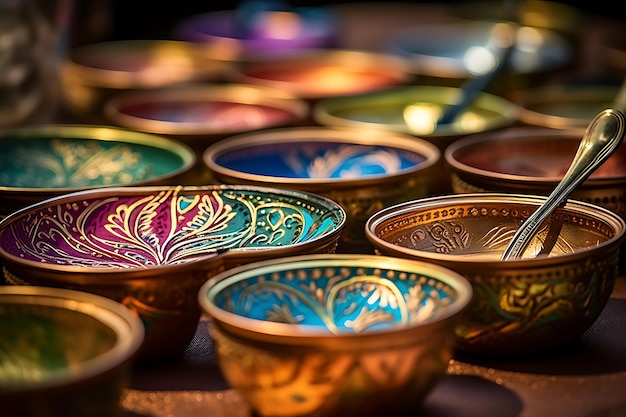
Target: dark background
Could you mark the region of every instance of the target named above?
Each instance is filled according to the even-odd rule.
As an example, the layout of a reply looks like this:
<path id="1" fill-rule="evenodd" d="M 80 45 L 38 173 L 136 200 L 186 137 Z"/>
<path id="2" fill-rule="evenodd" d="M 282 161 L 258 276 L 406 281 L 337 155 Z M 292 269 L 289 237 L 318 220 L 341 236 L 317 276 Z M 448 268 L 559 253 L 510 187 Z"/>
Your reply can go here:
<path id="1" fill-rule="evenodd" d="M 173 0 L 169 1 L 157 0 L 75 0 L 75 6 L 73 44 L 84 43 L 94 40 L 141 39 L 166 39 L 170 37 L 175 24 L 184 18 L 194 14 L 218 10 L 229 10 L 237 8 L 240 2 L 233 0 L 218 1 L 196 0 Z M 560 2 L 575 6 L 587 14 L 622 19 L 626 19 L 626 14 L 617 3 L 606 0 L 587 1 L 579 0 Z M 313 6 L 322 6 L 336 4 L 355 3 L 350 1 L 294 0 L 282 1 L 292 7 Z M 424 2 L 414 1 L 410 3 L 416 3 L 454 5 L 456 3 L 467 3 L 461 0 L 437 0 Z M 363 3 L 368 1 L 359 0 Z"/>

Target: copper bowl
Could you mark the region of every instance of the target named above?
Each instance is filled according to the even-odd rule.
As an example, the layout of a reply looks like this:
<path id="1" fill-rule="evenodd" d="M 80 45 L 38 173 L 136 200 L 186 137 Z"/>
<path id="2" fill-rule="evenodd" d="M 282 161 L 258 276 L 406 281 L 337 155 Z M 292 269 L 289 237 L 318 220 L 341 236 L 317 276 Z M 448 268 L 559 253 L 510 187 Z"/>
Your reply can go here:
<path id="1" fill-rule="evenodd" d="M 109 126 L 64 124 L 7 129 L 0 133 L 0 218 L 31 204 L 66 193 L 90 189 L 117 186 L 174 184 L 189 173 L 197 162 L 197 157 L 190 148 L 173 139 Z"/>
<path id="2" fill-rule="evenodd" d="M 455 346 L 455 328 L 472 297 L 472 288 L 465 278 L 450 270 L 429 263 L 371 255 L 346 255 L 331 254 L 292 257 L 249 264 L 212 277 L 199 291 L 199 301 L 208 318 L 209 330 L 214 338 L 218 363 L 226 379 L 242 396 L 257 416 L 359 416 L 408 415 L 419 411 L 422 401 L 445 374 Z"/>
<path id="3" fill-rule="evenodd" d="M 109 297 L 129 307 L 141 317 L 146 327 L 146 337 L 138 355 L 142 361 L 178 357 L 188 345 L 196 331 L 200 313 L 197 298 L 198 289 L 208 278 L 218 272 L 244 263 L 290 255 L 333 252 L 345 223 L 345 212 L 336 202 L 313 194 L 267 187 L 213 185 L 201 187 L 169 186 L 108 188 L 68 194 L 29 206 L 3 219 L 0 223 L 0 253 L 6 281 L 14 285 L 38 285 L 82 290 Z"/>
<path id="4" fill-rule="evenodd" d="M 121 304 L 107 298 L 83 292 L 56 288 L 29 286 L 0 286 L 0 376 L 0 399 L 3 415 L 15 417 L 33 416 L 116 417 L 121 411 L 120 402 L 126 388 L 130 386 L 131 368 L 146 333 L 141 320 L 129 309 Z"/>
<path id="5" fill-rule="evenodd" d="M 450 167 L 452 187 L 455 193 L 481 192 L 505 192 L 522 193 L 547 196 L 556 187 L 571 163 L 584 133 L 584 128 L 563 130 L 538 127 L 517 127 L 494 132 L 471 135 L 460 139 L 449 146 L 444 154 L 446 164 Z M 582 184 L 573 191 L 571 198 L 590 202 L 608 208 L 626 219 L 626 146 L 622 145 Z"/>
<path id="6" fill-rule="evenodd" d="M 458 327 L 458 349 L 476 354 L 521 355 L 545 352 L 562 347 L 578 338 L 594 323 L 610 297 L 618 270 L 618 257 L 625 235 L 626 225 L 621 217 L 605 208 L 582 201 L 570 200 L 556 211 L 534 240 L 522 259 L 501 261 L 500 256 L 513 235 L 525 219 L 545 201 L 545 197 L 503 193 L 480 193 L 442 196 L 408 202 L 384 209 L 371 217 L 366 224 L 366 233 L 380 254 L 415 259 L 440 265 L 460 273 L 472 283 L 474 295 L 467 314 Z"/>
<path id="7" fill-rule="evenodd" d="M 199 45 L 189 42 L 169 40 L 118 40 L 99 42 L 78 46 L 69 50 L 61 64 L 61 76 L 63 88 L 63 104 L 66 111 L 80 122 L 89 123 L 103 123 L 102 107 L 106 100 L 124 91 L 137 90 L 145 90 L 192 82 L 224 80 L 226 76 L 232 69 L 234 56 L 224 49 Z"/>
<path id="8" fill-rule="evenodd" d="M 203 155 L 204 162 L 215 178 L 222 183 L 262 185 L 266 184 L 311 192 L 325 196 L 339 203 L 347 213 L 347 223 L 339 242 L 338 251 L 343 252 L 372 253 L 373 249 L 362 232 L 367 218 L 377 210 L 405 200 L 431 195 L 433 170 L 441 155 L 435 146 L 424 140 L 399 133 L 350 129 L 336 129 L 316 126 L 275 129 L 262 132 L 244 134 L 226 138 L 207 148 Z"/>

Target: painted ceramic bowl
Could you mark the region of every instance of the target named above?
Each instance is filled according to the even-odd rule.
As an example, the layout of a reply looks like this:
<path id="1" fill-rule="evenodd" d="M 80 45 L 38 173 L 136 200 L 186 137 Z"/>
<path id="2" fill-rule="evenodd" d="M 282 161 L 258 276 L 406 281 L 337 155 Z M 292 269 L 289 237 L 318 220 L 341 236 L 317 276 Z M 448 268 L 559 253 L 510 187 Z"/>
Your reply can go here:
<path id="1" fill-rule="evenodd" d="M 0 399 L 4 416 L 40 416 L 113 417 L 119 415 L 123 389 L 130 384 L 130 372 L 137 352 L 144 338 L 144 328 L 139 318 L 128 308 L 112 300 L 97 295 L 63 289 L 31 286 L 0 286 L 0 369 Z"/>
<path id="2" fill-rule="evenodd" d="M 199 292 L 199 302 L 209 318 L 209 330 L 215 342 L 218 363 L 226 379 L 242 396 L 258 416 L 358 416 L 403 415 L 418 411 L 422 401 L 445 373 L 455 345 L 455 328 L 471 298 L 472 287 L 461 275 L 433 264 L 373 255 L 345 255 L 332 254 L 292 257 L 246 265 L 218 275 L 203 285 Z"/>
<path id="3" fill-rule="evenodd" d="M 234 72 L 233 79 L 241 83 L 271 87 L 287 91 L 309 102 L 315 102 L 319 99 L 382 90 L 393 86 L 404 85 L 412 81 L 414 77 L 404 59 L 390 54 L 368 51 L 333 48 L 334 49 L 309 49 L 278 56 L 262 57 L 245 62 Z"/>
<path id="4" fill-rule="evenodd" d="M 102 112 L 102 106 L 106 100 L 122 92 L 132 90 L 145 90 L 192 82 L 213 81 L 223 81 L 233 65 L 232 60 L 234 56 L 222 48 L 214 48 L 189 42 L 169 40 L 114 40 L 82 45 L 69 50 L 61 66 L 61 76 L 63 88 L 63 104 L 67 112 L 78 121 L 88 123 L 102 123 L 104 119 Z"/>
<path id="5" fill-rule="evenodd" d="M 452 187 L 456 193 L 483 192 L 509 192 L 548 196 L 560 181 L 571 164 L 584 133 L 585 128 L 571 129 L 556 129 L 537 127 L 515 127 L 495 132 L 471 135 L 460 139 L 449 146 L 444 154 L 451 173 Z M 626 147 L 620 146 L 606 161 L 591 174 L 589 178 L 574 190 L 570 196 L 575 199 L 587 201 L 607 208 L 617 213 L 626 219 Z"/>
<path id="6" fill-rule="evenodd" d="M 626 226 L 622 218 L 609 210 L 586 202 L 571 200 L 557 210 L 540 230 L 521 259 L 502 261 L 500 257 L 508 243 L 523 221 L 545 201 L 545 197 L 506 193 L 480 193 L 441 196 L 408 202 L 382 210 L 367 220 L 366 233 L 381 255 L 404 257 L 440 265 L 460 273 L 472 283 L 474 295 L 467 314 L 457 328 L 459 350 L 475 354 L 520 355 L 541 353 L 560 348 L 574 341 L 594 323 L 610 297 L 617 273 L 618 257 Z"/>
<path id="7" fill-rule="evenodd" d="M 342 205 L 348 216 L 346 227 L 341 236 L 338 251 L 343 252 L 374 252 L 363 233 L 365 222 L 370 215 L 382 208 L 409 199 L 430 195 L 432 172 L 441 155 L 437 148 L 429 142 L 406 135 L 390 132 L 327 128 L 323 127 L 293 127 L 233 136 L 218 142 L 204 151 L 203 160 L 218 182 L 234 184 L 240 183 L 259 185 L 268 184 L 311 192 L 326 196 Z"/>
<path id="8" fill-rule="evenodd" d="M 244 60 L 251 56 L 274 54 L 313 48 L 327 48 L 335 46 L 338 33 L 337 17 L 330 9 L 319 7 L 288 7 L 280 2 L 244 1 L 235 10 L 223 10 L 193 15 L 186 18 L 177 24 L 174 31 L 175 38 L 224 48 L 231 51 L 240 60 Z"/>
<path id="9" fill-rule="evenodd" d="M 450 143 L 461 137 L 474 133 L 491 131 L 511 126 L 517 122 L 518 106 L 509 100 L 487 93 L 480 93 L 472 105 L 451 124 L 434 126 L 445 107 L 456 103 L 460 94 L 460 89 L 451 87 L 419 85 L 393 87 L 382 91 L 339 97 L 334 97 L 321 100 L 313 106 L 313 119 L 322 126 L 391 131 L 410 135 L 425 139 L 438 147 L 442 154 Z M 446 169 L 443 159 L 440 159 L 436 174 L 432 176 L 437 179 L 435 189 L 437 194 L 449 193 L 449 174 Z"/>
<path id="10" fill-rule="evenodd" d="M 482 63 L 483 53 L 473 53 L 489 47 L 494 40 L 493 34 L 499 22 L 469 21 L 437 23 L 401 28 L 389 36 L 387 51 L 408 60 L 415 73 L 425 80 L 437 81 L 444 85 L 457 86 L 464 80 L 473 76 L 475 69 Z M 504 95 L 510 84 L 524 89 L 532 79 L 562 70 L 574 62 L 574 47 L 565 36 L 548 29 L 526 26 L 521 26 L 517 33 L 514 46 L 507 69 L 511 76 L 502 78 L 489 87 L 491 92 Z"/>
<path id="11" fill-rule="evenodd" d="M 515 101 L 519 106 L 519 121 L 524 124 L 534 126 L 539 126 L 560 129 L 586 128 L 594 117 L 603 110 L 611 107 L 618 93 L 619 85 L 570 85 L 564 84 L 528 89 L 519 93 Z"/>
<path id="12" fill-rule="evenodd" d="M 85 125 L 46 125 L 42 126 L 16 128 L 0 132 L 0 218 L 16 210 L 39 201 L 68 192 L 112 186 L 145 185 L 176 183 L 189 172 L 196 163 L 197 157 L 190 148 L 172 139 L 107 126 Z"/>
<path id="13" fill-rule="evenodd" d="M 234 266 L 253 261 L 290 255 L 334 251 L 345 222 L 345 212 L 336 202 L 313 194 L 265 187 L 214 186 L 129 187 L 111 188 L 73 193 L 32 205 L 5 218 L 0 224 L 0 254 L 7 283 L 16 285 L 25 284 L 62 287 L 95 293 L 117 300 L 135 311 L 146 324 L 146 339 L 140 350 L 140 360 L 150 360 L 177 356 L 183 352 L 195 333 L 200 313 L 196 295 L 199 287 L 213 274 Z"/>

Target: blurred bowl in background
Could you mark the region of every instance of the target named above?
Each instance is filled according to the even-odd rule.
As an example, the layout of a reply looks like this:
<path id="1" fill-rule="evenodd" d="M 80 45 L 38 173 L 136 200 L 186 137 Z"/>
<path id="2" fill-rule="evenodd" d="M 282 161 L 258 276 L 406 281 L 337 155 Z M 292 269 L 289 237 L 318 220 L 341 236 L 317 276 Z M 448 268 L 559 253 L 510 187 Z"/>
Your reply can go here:
<path id="1" fill-rule="evenodd" d="M 290 255 L 333 252 L 345 223 L 345 212 L 337 203 L 317 195 L 296 191 L 264 187 L 215 185 L 202 187 L 164 186 L 140 187 L 117 187 L 71 193 L 29 206 L 4 218 L 0 223 L 0 254 L 7 283 L 14 285 L 37 285 L 66 288 L 95 293 L 119 301 L 137 313 L 146 325 L 146 338 L 138 354 L 142 361 L 179 357 L 188 345 L 196 331 L 200 314 L 197 298 L 198 289 L 211 275 L 234 266 L 253 261 Z"/>
<path id="2" fill-rule="evenodd" d="M 120 402 L 125 388 L 129 386 L 131 368 L 145 335 L 142 322 L 130 309 L 112 300 L 97 295 L 63 289 L 31 286 L 0 286 L 0 369 L 0 398 L 3 416 L 31 416 L 116 417 L 121 411 Z"/>
<path id="3" fill-rule="evenodd" d="M 102 123 L 104 119 L 102 107 L 106 100 L 124 91 L 145 90 L 193 82 L 223 80 L 232 69 L 233 57 L 228 51 L 195 44 L 190 42 L 167 40 L 117 40 L 96 42 L 75 47 L 69 50 L 61 64 L 61 75 L 63 95 L 62 99 L 65 110 L 70 116 L 80 122 L 89 123 Z"/>
<path id="4" fill-rule="evenodd" d="M 619 91 L 619 85 L 553 85 L 528 89 L 517 93 L 514 102 L 520 106 L 519 113 L 519 121 L 527 125 L 548 127 L 558 129 L 586 128 L 594 117 L 604 109 L 611 107 Z"/>
<path id="5" fill-rule="evenodd" d="M 250 405 L 256 416 L 358 416 L 402 415 L 419 410 L 423 400 L 445 374 L 455 346 L 455 328 L 472 297 L 472 286 L 459 274 L 432 264 L 373 255 L 343 255 L 331 254 L 292 257 L 249 264 L 218 275 L 203 285 L 198 296 L 200 305 L 208 316 L 209 330 L 215 341 L 217 361 L 226 379 Z"/>
<path id="6" fill-rule="evenodd" d="M 427 141 L 398 133 L 352 129 L 339 129 L 313 126 L 276 129 L 228 137 L 207 148 L 203 155 L 203 161 L 219 182 L 230 184 L 270 185 L 301 190 L 326 196 L 342 205 L 347 214 L 347 222 L 337 250 L 341 252 L 372 252 L 372 248 L 363 233 L 365 222 L 369 216 L 379 209 L 406 200 L 430 195 L 432 174 L 441 157 L 439 150 Z"/>
<path id="7" fill-rule="evenodd" d="M 474 133 L 496 130 L 511 126 L 517 122 L 518 108 L 514 103 L 498 96 L 487 93 L 480 93 L 469 107 L 452 123 L 434 127 L 444 108 L 456 103 L 461 93 L 459 88 L 436 86 L 413 85 L 390 88 L 382 91 L 339 97 L 327 98 L 316 103 L 312 110 L 314 120 L 321 125 L 330 127 L 355 128 L 366 130 L 382 130 L 403 133 L 425 139 L 438 147 L 442 154 L 449 144 L 461 137 Z M 438 164 L 437 172 L 433 176 L 436 180 L 435 189 L 438 194 L 449 192 L 449 176 L 442 157 Z"/>
<path id="8" fill-rule="evenodd" d="M 400 57 L 379 52 L 341 49 L 310 49 L 277 56 L 261 57 L 242 63 L 234 73 L 233 78 L 236 82 L 277 88 L 291 93 L 311 103 L 323 98 L 340 96 L 381 90 L 391 87 L 410 83 L 414 78 L 405 61 Z"/>
<path id="9" fill-rule="evenodd" d="M 509 241 L 525 219 L 545 201 L 546 197 L 507 193 L 479 193 L 442 196 L 411 201 L 381 210 L 367 221 L 366 234 L 381 255 L 404 257 L 440 265 L 460 273 L 472 283 L 474 295 L 468 311 L 457 328 L 459 350 L 473 354 L 526 355 L 558 350 L 577 339 L 594 323 L 610 297 L 616 279 L 620 245 L 624 239 L 626 225 L 620 216 L 602 207 L 581 201 L 569 200 L 555 211 L 533 240 L 523 258 L 501 262 L 500 258 Z"/>
<path id="10" fill-rule="evenodd" d="M 0 218 L 26 206 L 54 196 L 74 191 L 112 186 L 170 184 L 175 183 L 196 165 L 197 158 L 190 148 L 172 139 L 108 126 L 63 124 L 13 128 L 0 132 Z"/>

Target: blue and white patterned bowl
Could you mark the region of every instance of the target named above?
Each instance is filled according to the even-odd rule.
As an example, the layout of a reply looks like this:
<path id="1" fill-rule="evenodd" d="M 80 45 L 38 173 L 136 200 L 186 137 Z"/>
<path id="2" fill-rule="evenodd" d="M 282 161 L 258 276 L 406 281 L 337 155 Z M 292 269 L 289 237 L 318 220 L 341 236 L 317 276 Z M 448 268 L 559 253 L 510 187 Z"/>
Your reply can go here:
<path id="1" fill-rule="evenodd" d="M 146 341 L 140 353 L 141 359 L 168 356 L 183 352 L 195 332 L 200 313 L 196 298 L 199 287 L 213 274 L 237 265 L 259 260 L 291 255 L 334 251 L 345 222 L 345 212 L 336 202 L 309 193 L 265 187 L 213 185 L 201 187 L 181 186 L 119 187 L 73 193 L 44 201 L 7 216 L 0 224 L 0 258 L 3 262 L 5 278 L 10 283 L 66 287 L 105 295 L 130 307 L 142 317 L 147 328 Z"/>
<path id="2" fill-rule="evenodd" d="M 209 317 L 209 330 L 215 341 L 218 362 L 227 381 L 240 392 L 258 416 L 347 415 L 377 415 L 416 411 L 422 400 L 445 373 L 455 345 L 455 326 L 472 296 L 471 284 L 453 271 L 435 265 L 410 260 L 372 255 L 311 254 L 247 264 L 216 275 L 202 286 L 198 296 L 200 305 Z"/>

